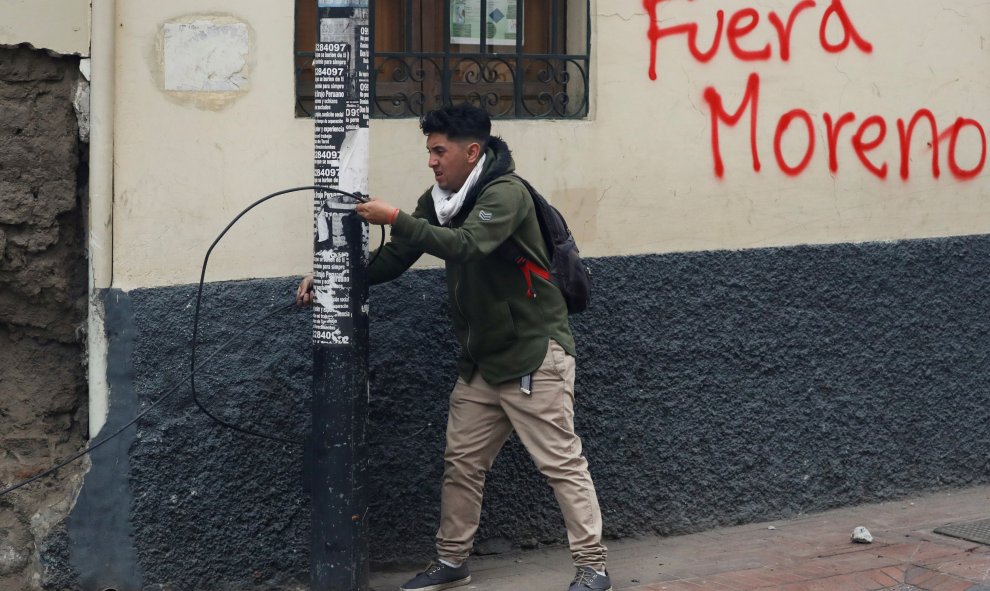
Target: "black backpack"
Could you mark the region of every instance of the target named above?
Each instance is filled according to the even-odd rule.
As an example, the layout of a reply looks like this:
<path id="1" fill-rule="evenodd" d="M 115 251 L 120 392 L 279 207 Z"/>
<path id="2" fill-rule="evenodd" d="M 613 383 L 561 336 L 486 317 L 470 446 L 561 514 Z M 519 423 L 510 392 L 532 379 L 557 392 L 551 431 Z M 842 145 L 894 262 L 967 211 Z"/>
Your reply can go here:
<path id="1" fill-rule="evenodd" d="M 543 269 L 523 256 L 517 245 L 510 238 L 499 248 L 505 256 L 517 264 L 524 273 L 529 289 L 529 297 L 535 297 L 531 284 L 531 272 L 551 281 L 561 292 L 565 300 L 569 314 L 577 314 L 586 310 L 590 303 L 591 293 L 591 280 L 590 271 L 583 262 L 579 254 L 579 250 L 563 216 L 527 181 L 521 177 L 514 175 L 527 189 L 533 200 L 537 218 L 550 260 L 550 270 Z"/>

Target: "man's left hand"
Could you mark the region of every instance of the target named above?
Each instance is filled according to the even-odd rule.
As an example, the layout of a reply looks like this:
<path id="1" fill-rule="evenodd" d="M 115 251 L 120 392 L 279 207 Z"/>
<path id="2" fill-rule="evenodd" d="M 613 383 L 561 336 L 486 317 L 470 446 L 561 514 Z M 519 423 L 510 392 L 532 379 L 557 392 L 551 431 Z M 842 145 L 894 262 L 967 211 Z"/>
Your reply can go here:
<path id="1" fill-rule="evenodd" d="M 390 224 L 397 208 L 383 201 L 377 199 L 373 199 L 367 202 L 359 203 L 356 207 L 356 212 L 369 223 L 379 225 L 386 225 Z"/>

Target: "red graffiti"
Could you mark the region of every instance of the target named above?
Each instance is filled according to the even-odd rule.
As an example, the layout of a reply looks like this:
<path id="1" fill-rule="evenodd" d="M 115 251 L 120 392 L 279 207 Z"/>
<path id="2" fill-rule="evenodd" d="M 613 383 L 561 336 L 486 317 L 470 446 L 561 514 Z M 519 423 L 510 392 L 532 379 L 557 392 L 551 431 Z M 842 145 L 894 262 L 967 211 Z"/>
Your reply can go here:
<path id="1" fill-rule="evenodd" d="M 833 127 L 833 121 L 830 114 L 826 113 L 822 115 L 826 125 L 827 140 L 828 144 L 827 148 L 829 153 L 829 170 L 833 173 L 837 172 L 838 168 L 837 152 L 836 148 L 838 137 L 842 127 L 847 124 L 852 122 L 855 118 L 852 113 L 847 113 L 839 118 Z"/>
<path id="2" fill-rule="evenodd" d="M 929 123 L 932 157 L 932 176 L 937 179 L 940 175 L 939 144 L 949 138 L 947 158 L 950 170 L 957 179 L 964 180 L 975 178 L 985 166 L 987 154 L 987 141 L 984 129 L 976 120 L 960 118 L 944 133 L 939 134 L 937 120 L 931 110 L 922 107 L 907 121 L 901 118 L 895 120 L 898 133 L 901 178 L 906 181 L 910 176 L 910 151 L 914 143 L 916 127 L 923 121 Z M 737 126 L 749 111 L 750 148 L 753 170 L 759 172 L 761 168 L 758 137 L 760 77 L 754 72 L 749 77 L 743 96 L 735 110 L 727 110 L 722 95 L 712 86 L 704 90 L 703 97 L 709 108 L 711 129 L 711 142 L 715 176 L 724 178 L 725 166 L 720 145 L 720 129 L 722 124 L 731 128 Z M 807 110 L 795 108 L 782 115 L 777 122 L 773 142 L 774 155 L 779 169 L 786 175 L 797 176 L 806 170 L 812 161 L 816 146 L 815 122 Z M 863 120 L 849 140 L 851 148 L 864 168 L 880 179 L 885 179 L 888 173 L 888 162 L 876 163 L 869 157 L 869 153 L 883 145 L 887 137 L 887 122 L 881 115 L 871 115 Z M 833 174 L 839 171 L 839 155 L 843 128 L 856 122 L 856 114 L 848 112 L 834 119 L 832 113 L 822 113 L 825 126 L 829 169 Z M 786 159 L 782 147 L 783 138 L 795 120 L 803 121 L 806 134 L 806 147 L 799 163 L 791 165 Z M 981 144 L 980 158 L 974 167 L 966 170 L 958 164 L 957 143 L 960 135 L 968 127 L 978 134 Z"/>
<path id="3" fill-rule="evenodd" d="M 791 33 L 795 21 L 798 14 L 804 10 L 815 7 L 816 3 L 812 0 L 805 0 L 795 6 L 790 15 L 786 25 L 781 21 L 779 16 L 775 12 L 771 12 L 767 17 L 776 30 L 780 41 L 780 55 L 782 61 L 789 61 L 790 55 L 790 45 Z"/>
<path id="4" fill-rule="evenodd" d="M 937 123 L 934 116 L 930 110 L 926 109 L 920 109 L 912 118 L 909 124 L 905 127 L 903 120 L 899 119 L 897 125 L 900 138 L 901 160 L 900 177 L 905 180 L 909 178 L 909 157 L 908 153 L 915 126 L 923 117 L 927 119 L 930 125 L 932 140 L 931 144 L 933 153 L 932 162 L 933 177 L 937 179 L 940 175 L 940 171 L 938 159 L 938 146 L 939 142 L 938 135 Z"/>
<path id="5" fill-rule="evenodd" d="M 880 146 L 886 137 L 887 127 L 886 122 L 881 116 L 873 115 L 864 120 L 852 139 L 852 146 L 858 158 L 865 168 L 880 179 L 885 179 L 888 171 L 887 162 L 877 167 L 867 156 L 867 152 L 871 151 Z M 862 138 L 871 126 L 877 127 L 877 134 L 875 138 L 864 142 Z M 852 113 L 847 113 L 843 116 L 848 116 L 851 122 L 855 117 Z M 831 172 L 837 172 L 837 168 Z"/>
<path id="6" fill-rule="evenodd" d="M 724 14 L 723 10 L 718 10 L 716 15 L 717 21 L 717 27 L 714 40 L 708 51 L 702 51 L 698 48 L 697 41 L 698 24 L 691 23 L 660 28 L 657 23 L 659 3 L 665 0 L 643 0 L 644 5 L 650 14 L 651 24 L 648 34 L 651 44 L 651 54 L 649 75 L 652 80 L 656 80 L 657 50 L 659 40 L 665 37 L 680 34 L 686 34 L 688 39 L 688 48 L 692 55 L 697 61 L 705 63 L 712 59 L 718 51 L 724 20 Z"/>
<path id="7" fill-rule="evenodd" d="M 656 81 L 659 43 L 662 38 L 685 34 L 689 51 L 696 60 L 703 63 L 710 61 L 718 52 L 722 38 L 725 13 L 721 9 L 716 12 L 716 29 L 711 46 L 705 51 L 698 47 L 698 23 L 692 22 L 669 26 L 659 26 L 660 5 L 667 0 L 643 0 L 643 6 L 648 12 L 650 24 L 647 35 L 651 45 L 649 77 Z M 819 43 L 826 52 L 835 53 L 845 50 L 851 42 L 864 53 L 872 53 L 872 45 L 860 35 L 840 0 L 831 0 L 830 4 L 821 17 L 819 32 Z M 773 48 L 769 42 L 759 49 L 746 49 L 741 45 L 741 40 L 758 28 L 760 21 L 760 14 L 756 9 L 747 7 L 734 11 L 729 20 L 724 32 L 731 52 L 735 58 L 744 61 L 769 61 L 773 56 Z M 781 61 L 789 61 L 793 26 L 800 13 L 816 6 L 815 0 L 804 0 L 793 7 L 785 24 L 776 12 L 772 11 L 766 16 L 777 36 Z M 842 32 L 841 41 L 834 43 L 828 39 L 827 30 L 834 16 Z"/>
<path id="8" fill-rule="evenodd" d="M 948 162 L 950 170 L 958 180 L 969 180 L 977 176 L 982 170 L 986 162 L 987 150 L 987 136 L 981 124 L 975 120 L 959 117 L 954 124 L 937 136 L 938 142 L 949 141 L 949 151 Z M 956 145 L 960 131 L 965 127 L 975 127 L 981 142 L 981 155 L 979 161 L 974 169 L 966 170 L 960 167 L 956 158 Z"/>
<path id="9" fill-rule="evenodd" d="M 987 155 L 987 140 L 986 133 L 980 123 L 972 119 L 968 119 L 959 117 L 951 129 L 951 134 L 949 146 L 949 154 L 948 161 L 950 170 L 957 179 L 962 180 L 969 180 L 975 178 L 982 170 L 985 164 Z M 982 145 L 979 162 L 973 169 L 967 170 L 962 169 L 958 164 L 956 158 L 956 145 L 959 135 L 962 129 L 967 126 L 975 127 L 978 132 Z"/>
<path id="10" fill-rule="evenodd" d="M 872 45 L 861 37 L 853 24 L 840 0 L 832 0 L 831 4 L 824 14 L 820 24 L 819 33 L 820 44 L 825 50 L 831 53 L 837 53 L 845 50 L 851 40 L 864 53 L 872 53 Z M 834 44 L 828 41 L 826 31 L 832 15 L 838 16 L 843 32 L 843 38 L 840 43 Z"/>
<path id="11" fill-rule="evenodd" d="M 778 123 L 774 139 L 774 151 L 778 165 L 783 172 L 790 176 L 797 176 L 808 166 L 814 153 L 815 143 L 814 125 L 809 114 L 802 109 L 794 109 L 781 117 Z M 788 165 L 784 158 L 781 146 L 782 136 L 794 118 L 799 118 L 805 123 L 808 136 L 806 152 L 799 164 L 793 167 Z"/>
<path id="12" fill-rule="evenodd" d="M 760 50 L 753 51 L 747 50 L 740 47 L 739 40 L 754 30 L 759 22 L 759 13 L 753 8 L 744 8 L 733 14 L 729 21 L 726 37 L 731 50 L 738 59 L 746 61 L 764 61 L 769 59 L 771 55 L 771 48 L 769 42 Z M 740 21 L 747 21 L 741 25 Z"/>
<path id="13" fill-rule="evenodd" d="M 729 115 L 724 109 L 721 97 L 715 89 L 711 87 L 704 90 L 704 100 L 708 102 L 711 115 L 711 141 L 714 159 L 715 175 L 721 178 L 724 174 L 724 167 L 721 155 L 719 137 L 719 121 L 723 121 L 734 127 L 740 120 L 748 104 L 750 111 L 750 139 L 754 170 L 759 171 L 761 167 L 757 146 L 757 138 L 756 134 L 759 87 L 759 77 L 755 73 L 750 75 L 744 97 L 739 108 L 733 115 Z"/>
<path id="14" fill-rule="evenodd" d="M 755 8 L 744 7 L 733 9 L 726 20 L 726 11 L 719 9 L 715 12 L 715 30 L 710 45 L 704 49 L 699 46 L 697 21 L 661 26 L 661 4 L 671 0 L 642 0 L 649 17 L 648 37 L 650 44 L 649 78 L 657 80 L 660 41 L 669 37 L 684 36 L 688 50 L 695 60 L 706 64 L 719 54 L 723 34 L 732 57 L 743 62 L 765 62 L 774 59 L 774 44 L 769 41 L 758 47 L 751 39 L 759 35 L 761 12 Z M 932 178 L 938 179 L 941 175 L 939 144 L 948 141 L 947 166 L 957 180 L 972 180 L 982 172 L 987 160 L 987 136 L 983 126 L 977 120 L 960 117 L 940 135 L 935 115 L 928 108 L 920 108 L 908 120 L 896 118 L 900 178 L 907 181 L 911 174 L 911 149 L 915 142 L 916 131 L 930 141 Z M 825 111 L 821 116 L 825 126 L 825 140 L 829 172 L 838 174 L 843 130 L 850 125 L 851 134 L 846 134 L 849 146 L 864 169 L 881 180 L 888 178 L 889 164 L 873 153 L 884 145 L 888 137 L 888 120 L 877 114 L 868 116 L 856 126 L 857 116 L 849 111 L 835 118 Z M 721 94 L 712 85 L 704 89 L 703 98 L 709 109 L 714 173 L 720 179 L 726 174 L 720 139 L 721 127 L 735 128 L 749 113 L 749 139 L 753 171 L 760 172 L 761 166 L 758 133 L 761 80 L 756 72 L 749 75 L 742 98 L 735 109 L 727 109 Z M 816 149 L 815 121 L 807 110 L 795 107 L 777 119 L 773 140 L 773 151 L 778 168 L 788 176 L 799 176 L 811 165 Z M 828 54 L 837 54 L 853 48 L 863 54 L 871 54 L 874 46 L 860 33 L 841 0 L 821 0 L 824 9 L 819 17 L 818 44 Z M 802 0 L 795 3 L 785 21 L 775 11 L 768 11 L 766 18 L 776 35 L 769 35 L 777 44 L 776 54 L 783 63 L 790 60 L 794 25 L 801 14 L 820 6 L 816 0 Z M 967 147 L 973 147 L 972 137 L 975 133 L 980 145 L 979 157 L 971 169 L 959 164 L 957 148 L 959 139 L 965 130 L 968 138 Z M 789 146 L 803 140 L 804 151 L 797 163 L 789 162 L 785 156 L 784 139 L 788 133 L 792 139 Z"/>

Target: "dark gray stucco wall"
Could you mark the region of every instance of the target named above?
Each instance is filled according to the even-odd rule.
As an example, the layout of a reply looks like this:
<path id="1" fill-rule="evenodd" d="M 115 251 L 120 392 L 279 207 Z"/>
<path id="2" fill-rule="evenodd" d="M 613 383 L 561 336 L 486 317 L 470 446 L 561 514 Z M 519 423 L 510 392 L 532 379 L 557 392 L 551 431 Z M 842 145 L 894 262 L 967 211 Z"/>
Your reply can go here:
<path id="1" fill-rule="evenodd" d="M 126 426 L 140 409 L 133 391 L 133 367 L 130 361 L 133 355 L 136 332 L 132 321 L 133 311 L 128 297 L 118 291 L 104 292 L 105 322 L 107 327 L 109 406 L 113 410 L 94 441 L 107 441 L 90 452 L 91 466 L 67 524 L 69 560 L 78 579 L 77 585 L 86 589 L 125 591 L 140 591 L 143 585 L 132 542 L 134 532 L 131 526 L 130 510 L 133 500 L 129 483 L 131 474 L 129 452 L 135 440 L 136 426 Z M 111 434 L 119 431 L 120 435 L 109 438 Z"/>
<path id="2" fill-rule="evenodd" d="M 673 534 L 990 481 L 989 237 L 591 259 L 596 286 L 594 307 L 572 321 L 578 344 L 577 424 L 598 487 L 609 538 L 653 532 Z M 130 454 L 130 516 L 139 566 L 147 584 L 173 583 L 175 589 L 288 588 L 303 584 L 308 572 L 308 506 L 303 490 L 301 450 L 296 446 L 244 436 L 213 424 L 195 409 L 185 386 L 141 421 Z M 454 381 L 454 345 L 447 326 L 443 273 L 420 270 L 372 290 L 371 437 L 377 441 L 372 454 L 371 552 L 375 562 L 407 562 L 429 556 L 436 520 L 447 391 Z M 308 314 L 293 311 L 254 328 L 204 372 L 197 385 L 204 402 L 229 421 L 292 438 L 303 438 L 308 420 L 310 355 Z M 515 438 L 511 440 L 490 473 L 479 540 L 485 547 L 501 540 L 524 547 L 565 541 L 551 492 Z M 142 406 L 187 370 L 194 285 L 132 291 L 134 394 Z M 292 298 L 294 279 L 211 284 L 207 289 L 202 345 L 204 353 L 262 314 Z"/>

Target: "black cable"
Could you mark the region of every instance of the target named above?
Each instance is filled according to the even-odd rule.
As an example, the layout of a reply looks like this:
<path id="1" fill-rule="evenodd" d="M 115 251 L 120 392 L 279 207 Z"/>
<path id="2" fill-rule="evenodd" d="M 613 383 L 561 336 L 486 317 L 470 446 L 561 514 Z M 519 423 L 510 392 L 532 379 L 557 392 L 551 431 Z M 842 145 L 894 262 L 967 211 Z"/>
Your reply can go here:
<path id="1" fill-rule="evenodd" d="M 275 197 L 294 192 L 309 190 L 313 190 L 333 193 L 345 196 L 360 202 L 368 202 L 365 197 L 327 186 L 303 186 L 283 190 L 270 194 L 254 202 L 238 214 L 219 234 L 207 250 L 202 266 L 196 301 L 191 348 L 191 367 L 195 368 L 198 328 L 202 295 L 208 263 L 212 251 L 233 225 L 237 223 L 244 215 L 257 206 Z M 193 401 L 201 411 L 218 424 L 241 433 L 293 445 L 304 445 L 301 441 L 265 434 L 227 422 L 214 414 L 199 400 L 195 386 L 195 371 L 191 371 L 189 378 Z"/>
<path id="2" fill-rule="evenodd" d="M 271 194 L 253 203 L 234 218 L 224 229 L 210 246 L 204 259 L 198 290 L 194 319 L 193 339 L 191 347 L 192 359 L 189 379 L 194 401 L 200 409 L 212 419 L 222 425 L 240 432 L 290 444 L 298 445 L 302 442 L 265 435 L 241 428 L 221 420 L 206 409 L 198 399 L 195 390 L 195 373 L 204 367 L 218 354 L 253 327 L 282 311 L 294 308 L 294 303 L 275 309 L 247 326 L 219 346 L 197 366 L 195 361 L 196 343 L 200 307 L 205 276 L 208 261 L 213 249 L 232 226 L 244 215 L 259 204 L 280 195 L 305 190 L 315 190 L 326 191 L 344 195 L 360 202 L 368 202 L 367 198 L 333 188 L 322 186 L 306 186 L 288 189 Z M 55 472 L 105 444 L 125 431 L 173 393 L 185 382 L 185 376 L 146 408 L 117 430 L 100 441 L 88 444 L 87 448 L 71 455 L 65 460 L 46 470 L 0 491 L 0 496 L 5 495 Z M 399 442 L 410 438 L 420 433 L 432 424 L 428 425 L 410 435 L 402 438 L 381 442 L 369 443 L 373 445 Z M 381 243 L 375 255 L 369 262 L 369 267 L 380 254 L 385 242 L 384 226 L 382 226 Z"/>
<path id="3" fill-rule="evenodd" d="M 254 202 L 238 214 L 221 232 L 209 247 L 205 256 L 201 272 L 194 315 L 194 323 L 191 350 L 191 365 L 195 368 L 195 360 L 200 309 L 206 270 L 211 253 L 215 247 L 234 224 L 249 211 L 255 207 L 275 197 L 289 193 L 306 190 L 317 190 L 339 194 L 363 203 L 369 201 L 366 197 L 326 186 L 304 186 L 279 191 L 268 195 Z M 218 424 L 241 433 L 265 439 L 293 445 L 305 445 L 302 441 L 264 434 L 248 428 L 238 426 L 224 420 L 214 414 L 200 401 L 195 388 L 195 372 L 189 376 L 193 401 L 201 411 Z M 412 434 L 405 437 L 377 442 L 369 442 L 369 445 L 381 445 L 395 443 L 409 439 L 419 434 L 432 424 L 428 424 Z M 369 268 L 382 252 L 385 242 L 385 228 L 382 224 L 380 244 L 373 257 L 368 261 Z"/>
<path id="4" fill-rule="evenodd" d="M 428 422 L 427 424 L 416 431 L 408 435 L 402 437 L 368 442 L 369 446 L 391 445 L 408 440 L 418 435 L 430 427 L 432 427 L 432 422 Z"/>
<path id="5" fill-rule="evenodd" d="M 384 247 L 385 243 L 385 225 L 380 225 L 381 231 L 381 238 L 380 242 L 379 247 L 369 261 L 368 266 L 369 267 L 375 262 L 380 255 Z"/>
<path id="6" fill-rule="evenodd" d="M 51 474 L 103 445 L 112 439 L 118 436 L 152 410 L 160 403 L 169 397 L 181 386 L 185 384 L 186 376 L 185 375 L 157 399 L 152 402 L 149 406 L 111 434 L 98 442 L 92 443 L 85 449 L 75 453 L 65 460 L 54 466 L 36 475 L 0 491 L 0 496 L 4 495 Z M 203 368 L 229 345 L 251 329 L 280 312 L 294 308 L 296 304 L 292 303 L 275 309 L 256 320 L 217 347 L 215 351 L 206 357 L 198 366 L 193 369 L 193 373 Z"/>

